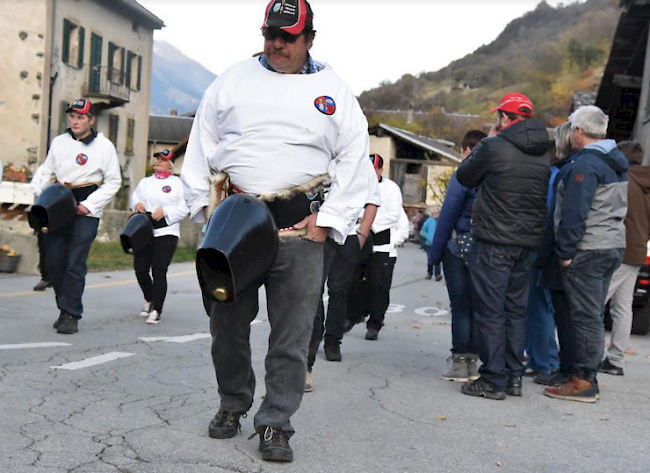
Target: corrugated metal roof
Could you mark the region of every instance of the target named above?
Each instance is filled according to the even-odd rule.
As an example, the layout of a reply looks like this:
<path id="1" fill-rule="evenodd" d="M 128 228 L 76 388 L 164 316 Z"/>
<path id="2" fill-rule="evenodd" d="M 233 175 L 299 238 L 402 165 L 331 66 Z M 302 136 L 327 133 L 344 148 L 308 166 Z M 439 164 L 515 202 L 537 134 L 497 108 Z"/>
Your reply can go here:
<path id="1" fill-rule="evenodd" d="M 150 115 L 149 120 L 149 133 L 148 140 L 150 143 L 154 142 L 158 143 L 175 144 L 179 143 L 189 136 L 194 118 L 190 117 L 176 116 Z"/>
<path id="2" fill-rule="evenodd" d="M 443 140 L 439 140 L 415 134 L 411 132 L 383 124 L 379 124 L 369 130 L 370 135 L 376 135 L 379 129 L 380 129 L 395 137 L 402 139 L 419 148 L 430 151 L 447 158 L 455 162 L 459 163 L 462 161 L 459 155 L 447 145 L 453 143 Z"/>

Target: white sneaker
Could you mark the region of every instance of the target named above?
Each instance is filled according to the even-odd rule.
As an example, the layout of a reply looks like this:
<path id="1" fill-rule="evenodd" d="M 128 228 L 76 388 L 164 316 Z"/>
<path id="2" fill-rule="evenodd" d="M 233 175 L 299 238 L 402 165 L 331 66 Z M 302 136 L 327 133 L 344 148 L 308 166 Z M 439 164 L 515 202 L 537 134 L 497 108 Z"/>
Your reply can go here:
<path id="1" fill-rule="evenodd" d="M 146 321 L 147 324 L 157 324 L 159 323 L 161 319 L 161 315 L 156 310 L 152 310 Z"/>
<path id="2" fill-rule="evenodd" d="M 146 302 L 141 312 L 140 311 L 140 316 L 145 317 L 149 317 L 152 310 L 152 307 L 153 303 L 151 302 Z"/>

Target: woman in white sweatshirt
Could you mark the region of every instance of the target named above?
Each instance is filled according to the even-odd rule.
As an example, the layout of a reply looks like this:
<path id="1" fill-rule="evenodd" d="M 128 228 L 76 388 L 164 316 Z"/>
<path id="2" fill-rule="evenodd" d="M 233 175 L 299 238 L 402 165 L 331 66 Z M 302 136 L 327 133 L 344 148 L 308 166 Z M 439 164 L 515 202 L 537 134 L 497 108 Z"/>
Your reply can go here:
<path id="1" fill-rule="evenodd" d="M 152 243 L 134 254 L 134 270 L 146 302 L 140 314 L 145 317 L 148 324 L 159 324 L 167 291 L 167 271 L 177 246 L 180 235 L 180 221 L 190 213 L 183 194 L 183 185 L 180 179 L 172 174 L 174 155 L 170 150 L 164 150 L 155 154 L 154 174 L 141 180 L 131 197 L 131 210 L 150 215 L 154 228 L 154 238 Z"/>

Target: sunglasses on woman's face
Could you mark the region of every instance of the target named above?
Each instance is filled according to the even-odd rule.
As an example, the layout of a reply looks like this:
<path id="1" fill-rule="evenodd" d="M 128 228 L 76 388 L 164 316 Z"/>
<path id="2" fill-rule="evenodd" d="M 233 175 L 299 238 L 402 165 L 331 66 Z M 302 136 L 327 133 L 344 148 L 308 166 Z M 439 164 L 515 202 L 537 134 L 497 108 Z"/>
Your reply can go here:
<path id="1" fill-rule="evenodd" d="M 286 32 L 278 28 L 265 28 L 263 31 L 263 35 L 266 41 L 273 41 L 277 39 L 277 38 L 281 38 L 284 42 L 292 44 L 298 40 L 301 35 L 293 35 Z"/>

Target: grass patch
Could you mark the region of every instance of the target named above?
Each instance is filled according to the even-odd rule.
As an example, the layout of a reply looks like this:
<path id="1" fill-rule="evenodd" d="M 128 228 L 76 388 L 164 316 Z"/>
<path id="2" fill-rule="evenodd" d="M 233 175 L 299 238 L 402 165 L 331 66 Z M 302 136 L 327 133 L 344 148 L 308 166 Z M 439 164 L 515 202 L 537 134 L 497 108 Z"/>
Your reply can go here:
<path id="1" fill-rule="evenodd" d="M 94 241 L 91 247 L 90 254 L 87 263 L 88 271 L 108 271 L 129 269 L 133 269 L 133 256 L 124 253 L 119 242 L 102 243 L 98 241 Z M 186 262 L 194 261 L 197 249 L 195 246 L 178 246 L 173 258 L 173 263 Z"/>

